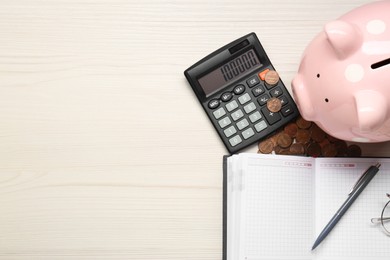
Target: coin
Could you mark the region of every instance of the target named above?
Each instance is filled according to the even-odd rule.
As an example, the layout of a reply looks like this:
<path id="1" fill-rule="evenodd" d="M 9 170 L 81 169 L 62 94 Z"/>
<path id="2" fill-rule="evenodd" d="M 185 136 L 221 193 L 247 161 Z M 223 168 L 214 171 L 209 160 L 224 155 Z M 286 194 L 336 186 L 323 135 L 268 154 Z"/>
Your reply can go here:
<path id="1" fill-rule="evenodd" d="M 275 97 L 270 98 L 267 102 L 267 106 L 268 110 L 275 113 L 280 111 L 281 107 L 282 107 L 281 100 Z"/>
<path id="2" fill-rule="evenodd" d="M 325 138 L 326 137 L 326 133 L 320 128 L 315 124 L 312 124 L 312 125 L 310 129 L 311 133 L 311 138 L 316 142 L 321 143 Z"/>
<path id="3" fill-rule="evenodd" d="M 296 124 L 297 123 L 290 123 L 284 127 L 284 133 L 288 134 L 291 137 L 295 137 L 297 132 L 298 128 Z"/>
<path id="4" fill-rule="evenodd" d="M 353 144 L 353 145 L 348 146 L 347 153 L 348 156 L 351 157 L 357 157 L 361 156 L 361 148 L 358 146 Z"/>
<path id="5" fill-rule="evenodd" d="M 309 130 L 305 129 L 298 129 L 297 132 L 296 137 L 296 141 L 299 143 L 305 144 L 309 142 L 310 140 L 310 134 Z"/>
<path id="6" fill-rule="evenodd" d="M 335 146 L 337 151 L 337 156 L 342 157 L 347 155 L 348 150 L 348 146 L 346 142 L 341 140 L 336 140 L 334 143 Z"/>
<path id="7" fill-rule="evenodd" d="M 307 147 L 307 151 L 306 149 L 308 155 L 313 157 L 317 157 L 321 156 L 321 149 L 320 144 L 312 142 L 314 143 L 310 143 Z"/>
<path id="8" fill-rule="evenodd" d="M 259 143 L 259 152 L 263 153 L 264 154 L 269 154 L 273 151 L 274 147 L 274 146 L 271 140 L 267 139 Z"/>
<path id="9" fill-rule="evenodd" d="M 300 116 L 299 116 L 296 121 L 296 123 L 298 127 L 298 128 L 302 129 L 306 129 L 311 128 L 309 127 L 313 124 L 311 123 L 313 122 L 307 121 Z"/>
<path id="10" fill-rule="evenodd" d="M 289 147 L 292 143 L 292 139 L 289 135 L 285 133 L 282 133 L 278 136 L 277 143 L 281 148 L 285 148 Z"/>
<path id="11" fill-rule="evenodd" d="M 292 155 L 304 155 L 305 151 L 305 149 L 303 145 L 304 144 L 298 143 L 294 143 L 290 146 L 289 150 Z"/>
<path id="12" fill-rule="evenodd" d="M 273 70 L 271 70 L 267 72 L 265 76 L 265 82 L 269 85 L 274 86 L 278 83 L 279 79 L 279 76 L 277 72 Z"/>
<path id="13" fill-rule="evenodd" d="M 337 150 L 334 144 L 332 143 L 328 143 L 330 144 L 325 145 L 322 149 L 321 151 L 323 156 L 326 157 L 335 157 L 337 154 Z"/>

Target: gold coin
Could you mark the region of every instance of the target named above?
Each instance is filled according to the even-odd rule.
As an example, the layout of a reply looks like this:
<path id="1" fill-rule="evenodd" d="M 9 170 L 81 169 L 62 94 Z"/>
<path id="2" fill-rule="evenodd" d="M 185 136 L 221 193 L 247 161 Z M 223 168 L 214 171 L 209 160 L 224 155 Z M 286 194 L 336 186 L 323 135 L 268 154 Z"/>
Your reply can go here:
<path id="1" fill-rule="evenodd" d="M 280 99 L 276 98 L 277 97 L 274 97 L 270 98 L 267 102 L 267 107 L 270 112 L 275 112 L 273 113 L 279 112 L 282 106 Z"/>
<path id="2" fill-rule="evenodd" d="M 312 124 L 311 129 L 310 127 L 311 137 L 315 142 L 321 143 L 325 138 L 326 136 L 326 133 L 320 128 L 315 124 Z"/>
<path id="3" fill-rule="evenodd" d="M 277 72 L 273 70 L 271 70 L 267 72 L 265 76 L 265 81 L 268 85 L 273 86 L 274 86 L 278 83 L 279 79 L 279 76 Z"/>
<path id="4" fill-rule="evenodd" d="M 310 143 L 307 147 L 307 155 L 311 156 L 312 157 L 317 157 L 321 156 L 321 146 L 317 143 Z"/>

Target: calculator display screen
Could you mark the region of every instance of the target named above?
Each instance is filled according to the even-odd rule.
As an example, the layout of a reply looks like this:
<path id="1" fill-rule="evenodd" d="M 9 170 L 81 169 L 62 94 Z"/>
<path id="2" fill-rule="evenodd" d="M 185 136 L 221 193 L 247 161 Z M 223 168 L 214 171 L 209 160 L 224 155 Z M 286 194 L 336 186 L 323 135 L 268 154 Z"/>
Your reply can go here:
<path id="1" fill-rule="evenodd" d="M 198 81 L 204 92 L 207 96 L 211 94 L 217 90 L 225 86 L 235 79 L 249 71 L 250 71 L 263 65 L 260 62 L 258 57 L 253 49 L 252 49 L 235 58 L 223 64 L 223 65 L 202 77 L 198 79 Z"/>

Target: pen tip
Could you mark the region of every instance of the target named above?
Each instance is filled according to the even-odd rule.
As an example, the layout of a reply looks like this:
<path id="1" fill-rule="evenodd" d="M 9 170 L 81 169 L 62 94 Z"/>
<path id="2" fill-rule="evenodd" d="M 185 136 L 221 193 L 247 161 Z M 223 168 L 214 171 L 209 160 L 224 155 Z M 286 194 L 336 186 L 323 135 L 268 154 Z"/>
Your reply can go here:
<path id="1" fill-rule="evenodd" d="M 379 163 L 378 162 L 375 166 L 375 167 L 380 168 L 381 164 Z"/>

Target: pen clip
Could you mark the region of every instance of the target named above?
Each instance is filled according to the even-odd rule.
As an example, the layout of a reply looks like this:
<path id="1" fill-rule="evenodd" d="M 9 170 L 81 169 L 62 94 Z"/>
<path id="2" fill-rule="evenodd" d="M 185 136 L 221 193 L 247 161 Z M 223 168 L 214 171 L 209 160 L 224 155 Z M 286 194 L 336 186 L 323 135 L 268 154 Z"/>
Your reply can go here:
<path id="1" fill-rule="evenodd" d="M 373 167 L 379 168 L 381 165 L 382 164 L 378 163 L 374 166 L 370 166 L 360 177 L 356 182 L 348 194 L 349 196 L 361 182 L 366 175 L 368 174 L 369 170 Z"/>
<path id="2" fill-rule="evenodd" d="M 347 194 L 350 195 L 361 182 L 364 177 L 368 172 L 368 170 L 366 170 L 359 178 L 351 189 L 349 193 Z"/>

